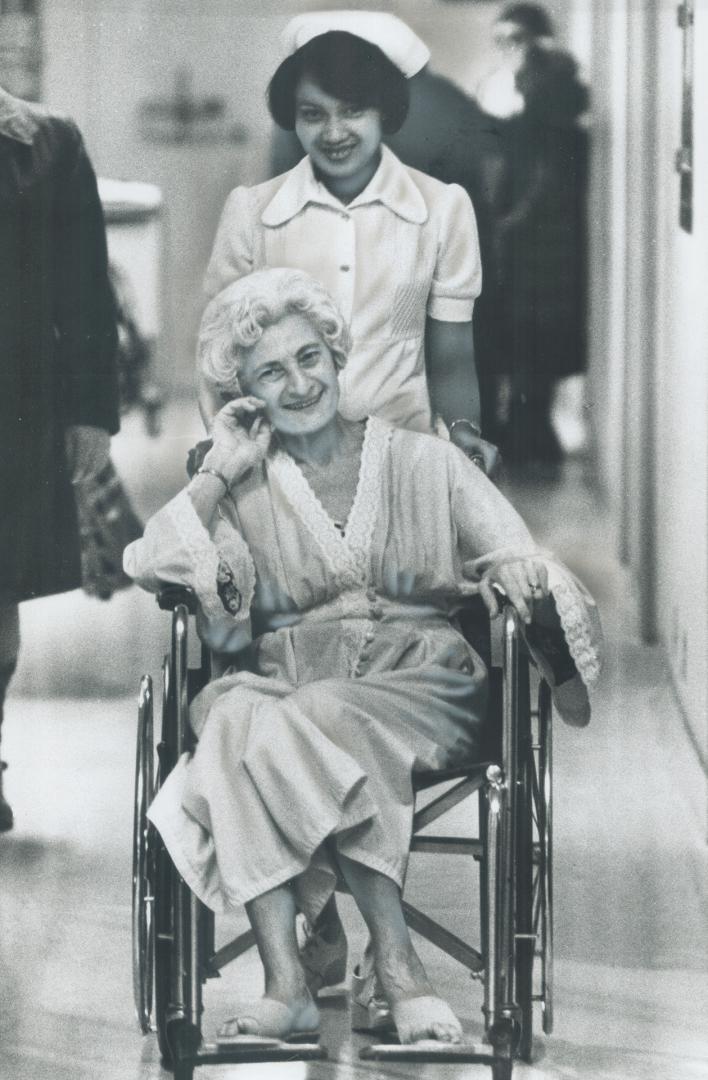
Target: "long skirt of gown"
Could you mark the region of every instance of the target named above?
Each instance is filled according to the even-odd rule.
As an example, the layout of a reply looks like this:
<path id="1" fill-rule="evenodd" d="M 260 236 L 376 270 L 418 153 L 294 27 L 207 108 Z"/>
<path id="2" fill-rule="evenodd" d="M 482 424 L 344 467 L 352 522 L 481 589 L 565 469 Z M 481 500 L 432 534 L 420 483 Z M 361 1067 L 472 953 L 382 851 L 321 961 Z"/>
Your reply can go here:
<path id="1" fill-rule="evenodd" d="M 192 705 L 192 723 L 200 738 L 193 756 L 183 756 L 156 797 L 149 813 L 182 876 L 199 898 L 215 911 L 232 909 L 291 879 L 302 911 L 313 920 L 336 885 L 336 852 L 387 875 L 402 886 L 413 824 L 413 771 L 446 768 L 478 756 L 486 704 L 486 672 L 480 658 L 443 616 L 379 624 L 374 640 L 360 642 L 353 670 L 349 644 L 357 639 L 357 619 L 281 629 L 260 639 L 254 652 L 257 672 L 228 673 L 205 688 Z"/>

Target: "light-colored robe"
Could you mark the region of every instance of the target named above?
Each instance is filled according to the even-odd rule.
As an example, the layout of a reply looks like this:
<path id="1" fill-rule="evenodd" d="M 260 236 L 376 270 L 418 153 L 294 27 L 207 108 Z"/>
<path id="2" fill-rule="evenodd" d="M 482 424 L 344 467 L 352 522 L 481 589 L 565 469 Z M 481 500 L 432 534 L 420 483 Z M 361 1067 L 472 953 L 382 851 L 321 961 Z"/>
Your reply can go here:
<path id="1" fill-rule="evenodd" d="M 170 581 L 193 587 L 200 601 L 199 633 L 217 651 L 246 647 L 250 670 L 233 671 L 211 682 L 194 700 L 190 719 L 199 741 L 192 757 L 183 756 L 159 792 L 149 812 L 181 874 L 198 896 L 215 911 L 237 906 L 292 878 L 303 910 L 312 919 L 336 884 L 335 850 L 401 882 L 405 873 L 413 813 L 412 772 L 451 766 L 478 754 L 486 705 L 486 671 L 451 619 L 470 585 L 462 575 L 462 563 L 502 548 L 528 554 L 537 550 L 523 522 L 502 495 L 458 449 L 439 438 L 393 428 L 374 417 L 367 422 L 356 495 L 343 536 L 330 519 L 293 459 L 277 448 L 222 500 L 209 532 L 201 525 L 186 489 L 149 521 L 144 537 L 126 550 L 125 570 L 148 590 Z"/>

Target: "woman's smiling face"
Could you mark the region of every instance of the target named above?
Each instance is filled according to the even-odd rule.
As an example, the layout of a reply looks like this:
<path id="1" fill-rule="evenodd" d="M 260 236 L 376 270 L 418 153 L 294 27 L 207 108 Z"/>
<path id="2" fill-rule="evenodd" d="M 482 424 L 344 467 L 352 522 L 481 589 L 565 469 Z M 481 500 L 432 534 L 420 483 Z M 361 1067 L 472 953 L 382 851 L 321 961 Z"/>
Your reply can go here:
<path id="1" fill-rule="evenodd" d="M 331 352 L 305 315 L 293 312 L 264 329 L 261 338 L 251 347 L 243 350 L 238 379 L 244 392 L 264 400 L 266 416 L 275 430 L 288 435 L 312 434 L 327 426 L 336 416 L 339 394 L 337 371 Z"/>
<path id="2" fill-rule="evenodd" d="M 329 95 L 305 74 L 298 84 L 295 97 L 295 131 L 305 152 L 309 155 L 315 167 L 332 185 L 335 195 L 337 185 L 345 185 L 348 190 L 363 190 L 375 172 L 379 164 L 382 135 L 382 121 L 380 111 L 374 108 L 359 108 Z"/>

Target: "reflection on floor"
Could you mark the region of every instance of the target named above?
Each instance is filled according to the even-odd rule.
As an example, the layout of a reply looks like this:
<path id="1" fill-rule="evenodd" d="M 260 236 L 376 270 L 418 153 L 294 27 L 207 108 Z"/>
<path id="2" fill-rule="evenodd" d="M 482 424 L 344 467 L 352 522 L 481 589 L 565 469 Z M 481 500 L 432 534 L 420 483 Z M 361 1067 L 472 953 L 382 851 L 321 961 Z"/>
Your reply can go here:
<path id="1" fill-rule="evenodd" d="M 708 932 L 703 911 L 708 890 L 708 855 L 703 843 L 704 783 L 681 726 L 658 650 L 638 645 L 632 599 L 613 554 L 611 530 L 596 505 L 579 466 L 572 465 L 560 481 L 511 486 L 513 497 L 545 544 L 559 552 L 585 578 L 600 600 L 608 638 L 606 680 L 596 699 L 593 725 L 583 733 L 556 728 L 556 907 L 557 941 L 556 1032 L 537 1041 L 535 1062 L 514 1070 L 519 1079 L 582 1078 L 589 1080 L 695 1080 L 708 1076 Z M 12 763 L 7 778 L 18 827 L 0 840 L 0 1045 L 0 1080 L 155 1080 L 162 1075 L 155 1040 L 139 1036 L 132 1017 L 130 958 L 130 838 L 133 782 L 134 686 L 142 667 L 157 669 L 165 640 L 164 619 L 132 589 L 105 606 L 74 596 L 40 605 L 26 617 L 23 668 L 9 708 L 5 753 Z M 364 1038 L 348 1032 L 346 1003 L 342 998 L 323 1013 L 322 1036 L 332 1059 L 328 1064 L 221 1068 L 196 1074 L 234 1080 L 348 1080 L 384 1077 L 379 1067 L 357 1061 Z M 151 444 L 130 428 L 116 455 L 127 478 L 143 473 L 149 482 L 130 486 L 142 511 L 147 513 L 166 490 L 178 486 L 186 446 L 197 424 L 172 425 L 186 434 L 174 444 Z M 411 880 L 413 899 L 427 900 L 460 933 L 477 901 L 453 857 L 434 866 L 423 857 Z M 251 956 L 208 988 L 206 1031 L 261 990 L 258 960 Z M 480 988 L 422 944 L 420 949 L 433 977 L 473 1033 L 480 1032 Z M 481 1067 L 397 1067 L 385 1075 L 462 1080 L 491 1075 Z M 47 656 L 71 656 L 60 698 L 48 696 Z M 355 955 L 364 940 L 361 925 L 348 900 L 341 901 Z M 442 900 L 444 881 L 455 885 Z"/>

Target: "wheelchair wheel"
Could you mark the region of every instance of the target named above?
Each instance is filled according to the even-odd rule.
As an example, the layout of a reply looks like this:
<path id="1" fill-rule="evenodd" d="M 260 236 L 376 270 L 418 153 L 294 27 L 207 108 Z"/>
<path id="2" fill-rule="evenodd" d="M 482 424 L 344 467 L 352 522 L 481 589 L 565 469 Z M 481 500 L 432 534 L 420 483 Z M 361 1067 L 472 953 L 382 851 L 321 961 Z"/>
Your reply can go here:
<path id="1" fill-rule="evenodd" d="M 167 1035 L 167 1024 L 169 1015 L 173 933 L 172 918 L 172 863 L 160 837 L 156 833 L 155 870 L 155 966 L 154 970 L 155 1022 L 160 1053 L 164 1065 L 171 1067 L 172 1055 Z M 175 763 L 175 756 L 171 749 L 172 705 L 172 690 L 171 659 L 169 654 L 164 657 L 162 673 L 163 679 L 161 726 L 161 739 L 158 749 L 159 760 L 156 786 L 156 792 Z"/>
<path id="2" fill-rule="evenodd" d="M 167 1027 L 169 1014 L 172 959 L 172 915 L 171 902 L 172 880 L 172 865 L 167 852 L 158 837 L 156 856 L 155 929 L 154 1009 L 155 1025 L 161 1058 L 164 1065 L 171 1068 L 172 1054 L 168 1038 Z"/>
<path id="3" fill-rule="evenodd" d="M 533 909 L 534 861 L 534 804 L 533 793 L 534 759 L 532 736 L 532 721 L 528 663 L 523 659 L 517 668 L 518 694 L 516 763 L 517 773 L 515 840 L 514 918 L 513 923 L 514 945 L 515 999 L 519 1009 L 519 1029 L 515 1052 L 521 1059 L 528 1062 L 531 1058 L 533 1021 L 533 970 L 534 964 Z"/>
<path id="4" fill-rule="evenodd" d="M 137 1020 L 141 1031 L 145 1034 L 152 1030 L 153 978 L 155 940 L 153 903 L 155 895 L 155 831 L 147 818 L 147 811 L 154 794 L 153 688 L 151 678 L 145 675 L 140 683 L 135 779 L 135 794 L 133 836 L 132 909 L 132 956 L 134 1003 Z"/>
<path id="5" fill-rule="evenodd" d="M 540 962 L 540 984 L 535 998 L 540 1001 L 542 1014 L 542 1027 L 545 1034 L 550 1034 L 553 1029 L 553 907 L 552 786 L 552 710 L 550 689 L 546 683 L 542 683 L 539 689 L 538 710 L 538 741 L 536 783 L 534 793 L 537 809 L 538 833 L 538 861 L 534 891 L 534 927 L 536 934 L 537 956 Z"/>
<path id="6" fill-rule="evenodd" d="M 155 1022 L 163 1064 L 172 1070 L 176 1080 L 191 1080 L 194 1068 L 194 1057 L 201 1040 L 200 1024 L 202 967 L 197 946 L 201 929 L 198 925 L 200 907 L 174 866 L 164 845 L 156 832 L 155 853 Z M 161 740 L 158 749 L 158 787 L 173 769 L 182 753 L 190 749 L 187 647 L 188 612 L 185 606 L 178 605 L 173 614 L 172 647 L 164 662 Z"/>
<path id="7" fill-rule="evenodd" d="M 548 1035 L 552 1029 L 552 965 L 553 959 L 552 898 L 551 705 L 550 688 L 542 681 L 538 689 L 537 710 L 528 712 L 528 720 L 519 724 L 519 789 L 517 831 L 517 861 L 515 934 L 516 997 L 521 1013 L 518 1057 L 527 1062 L 531 1060 L 533 1027 L 533 1005 L 537 1000 L 541 1005 L 542 1029 Z"/>

